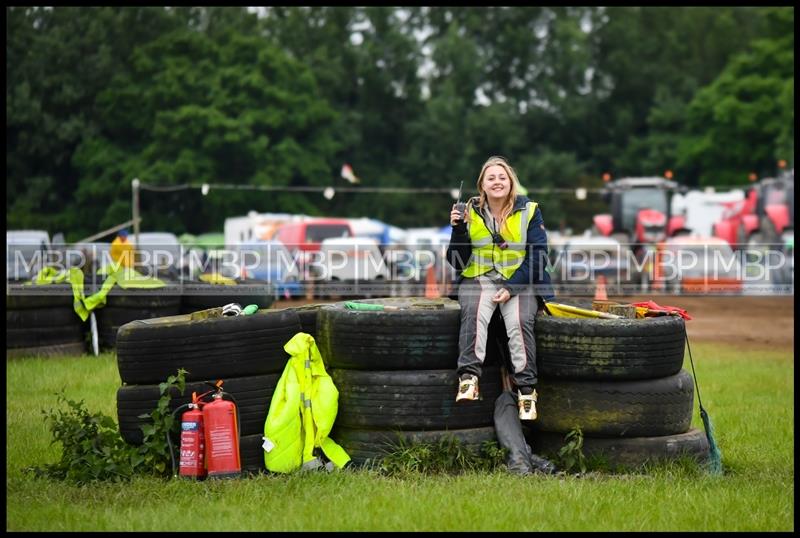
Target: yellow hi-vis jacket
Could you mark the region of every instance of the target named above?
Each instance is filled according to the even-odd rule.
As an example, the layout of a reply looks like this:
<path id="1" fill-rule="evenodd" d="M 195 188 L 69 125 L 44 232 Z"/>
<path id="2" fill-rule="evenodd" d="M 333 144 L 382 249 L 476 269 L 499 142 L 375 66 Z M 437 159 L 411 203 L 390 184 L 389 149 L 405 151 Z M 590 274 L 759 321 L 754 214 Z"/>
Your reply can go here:
<path id="1" fill-rule="evenodd" d="M 288 473 L 303 466 L 308 467 L 316 460 L 313 451 L 318 447 L 333 464 L 341 469 L 351 459 L 341 446 L 328 436 L 333 426 L 338 410 L 338 391 L 326 370 L 313 336 L 302 332 L 294 335 L 283 348 L 290 356 L 272 398 L 264 428 L 264 454 L 266 469 L 275 472 Z"/>
<path id="2" fill-rule="evenodd" d="M 494 243 L 491 230 L 487 226 L 483 218 L 473 206 L 469 203 L 469 234 L 472 247 L 472 255 L 469 263 L 462 273 L 463 276 L 472 278 L 486 273 L 494 268 L 506 279 L 510 278 L 523 262 L 526 254 L 527 230 L 530 222 L 534 216 L 537 206 L 536 202 L 528 201 L 522 210 L 514 211 L 507 219 L 501 234 L 509 246 L 504 250 Z"/>
<path id="3" fill-rule="evenodd" d="M 105 306 L 108 293 L 118 283 L 123 289 L 136 288 L 157 288 L 164 287 L 165 283 L 159 279 L 152 277 L 146 277 L 134 270 L 112 265 L 108 276 L 99 291 L 89 297 L 85 296 L 83 287 L 84 283 L 84 274 L 80 269 L 72 267 L 68 271 L 62 270 L 60 271 L 52 267 L 44 267 L 37 276 L 26 284 L 40 285 L 67 282 L 71 284 L 74 298 L 73 305 L 74 310 L 82 320 L 86 321 L 93 310 Z"/>

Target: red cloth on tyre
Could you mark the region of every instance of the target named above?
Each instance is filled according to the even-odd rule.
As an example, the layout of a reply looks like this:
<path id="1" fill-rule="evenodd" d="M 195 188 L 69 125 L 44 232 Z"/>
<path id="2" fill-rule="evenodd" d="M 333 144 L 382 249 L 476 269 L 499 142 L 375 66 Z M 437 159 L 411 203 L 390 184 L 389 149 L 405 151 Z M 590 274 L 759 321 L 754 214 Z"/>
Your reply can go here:
<path id="1" fill-rule="evenodd" d="M 673 306 L 662 306 L 652 301 L 647 301 L 643 302 L 631 303 L 633 306 L 640 307 L 646 307 L 649 311 L 653 311 L 655 316 L 662 312 L 666 314 L 677 314 L 686 320 L 691 320 L 692 318 L 686 310 Z"/>

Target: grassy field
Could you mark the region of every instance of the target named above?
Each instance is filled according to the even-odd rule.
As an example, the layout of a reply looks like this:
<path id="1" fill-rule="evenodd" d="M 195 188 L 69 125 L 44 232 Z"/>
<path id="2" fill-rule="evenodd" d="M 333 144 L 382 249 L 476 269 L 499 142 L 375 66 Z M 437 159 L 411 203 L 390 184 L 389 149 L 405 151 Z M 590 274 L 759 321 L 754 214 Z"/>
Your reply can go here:
<path id="1" fill-rule="evenodd" d="M 115 393 L 120 384 L 114 356 L 7 360 L 7 531 L 393 531 L 794 531 L 794 379 L 792 351 L 743 351 L 732 346 L 693 342 L 692 348 L 703 404 L 714 422 L 716 439 L 723 453 L 724 476 L 710 476 L 693 465 L 663 465 L 638 474 L 615 475 L 592 473 L 583 476 L 517 477 L 505 473 L 388 477 L 364 470 L 257 477 L 232 481 L 190 482 L 141 478 L 123 484 L 101 483 L 80 487 L 27 475 L 21 469 L 57 460 L 59 447 L 50 444 L 51 438 L 41 412 L 57 406 L 55 393 L 63 388 L 68 398 L 85 401 L 89 410 L 115 417 Z M 696 404 L 693 425 L 702 429 Z"/>

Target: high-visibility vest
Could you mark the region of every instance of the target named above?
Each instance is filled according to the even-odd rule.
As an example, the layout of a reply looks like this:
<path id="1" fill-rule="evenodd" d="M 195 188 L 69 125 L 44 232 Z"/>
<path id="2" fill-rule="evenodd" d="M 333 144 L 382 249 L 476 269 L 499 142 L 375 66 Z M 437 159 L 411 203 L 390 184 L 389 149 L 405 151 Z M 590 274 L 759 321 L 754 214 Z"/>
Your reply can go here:
<path id="1" fill-rule="evenodd" d="M 264 456 L 266 469 L 274 472 L 287 473 L 307 465 L 316 459 L 313 452 L 318 447 L 335 466 L 340 468 L 350 461 L 350 457 L 341 446 L 328 436 L 334 424 L 338 409 L 338 391 L 326 370 L 313 336 L 301 332 L 294 335 L 283 348 L 291 356 L 273 394 L 264 428 L 265 452 Z"/>
<path id="2" fill-rule="evenodd" d="M 502 249 L 494 243 L 491 230 L 487 226 L 482 217 L 470 203 L 469 207 L 470 217 L 468 226 L 470 239 L 472 247 L 472 255 L 469 263 L 462 273 L 463 276 L 473 278 L 494 269 L 507 279 L 518 269 L 524 260 L 526 253 L 527 230 L 530 222 L 534 215 L 538 204 L 529 200 L 521 211 L 515 211 L 507 218 L 501 234 L 507 243 L 507 248 Z"/>

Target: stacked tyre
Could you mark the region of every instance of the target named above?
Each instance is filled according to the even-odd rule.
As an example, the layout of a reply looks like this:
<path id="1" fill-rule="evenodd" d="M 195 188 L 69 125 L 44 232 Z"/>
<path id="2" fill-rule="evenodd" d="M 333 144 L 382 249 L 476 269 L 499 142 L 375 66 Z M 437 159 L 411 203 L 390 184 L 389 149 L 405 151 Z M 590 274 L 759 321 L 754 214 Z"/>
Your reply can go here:
<path id="1" fill-rule="evenodd" d="M 300 323 L 302 332 L 309 334 L 316 339 L 317 337 L 317 321 L 319 310 L 330 305 L 330 303 L 316 303 L 312 304 L 308 304 L 295 307 L 290 307 L 286 310 L 291 310 L 297 313 Z"/>
<path id="2" fill-rule="evenodd" d="M 494 440 L 493 413 L 495 400 L 501 391 L 499 367 L 486 368 L 481 383 L 482 401 L 456 405 L 455 400 L 458 385 L 456 373 L 460 311 L 458 303 L 448 299 L 395 298 L 366 300 L 361 302 L 399 307 L 399 310 L 366 311 L 346 309 L 342 302 L 319 309 L 317 323 L 317 345 L 339 392 L 339 407 L 332 438 L 346 450 L 356 466 L 379 460 L 398 445 L 413 442 L 436 442 L 445 437 L 452 437 L 475 449 L 485 440 Z"/>
<path id="3" fill-rule="evenodd" d="M 131 444 L 141 444 L 143 440 L 142 427 L 152 420 L 139 416 L 155 410 L 160 396 L 159 384 L 164 382 L 180 368 L 187 370 L 185 391 L 182 396 L 174 388 L 169 406 L 172 411 L 191 400 L 191 392 L 206 393 L 218 379 L 223 379 L 223 390 L 233 396 L 239 412 L 241 441 L 240 452 L 243 472 L 265 471 L 262 444 L 264 425 L 273 393 L 289 357 L 283 347 L 301 328 L 297 314 L 289 309 L 277 311 L 260 311 L 250 316 L 220 317 L 193 319 L 190 314 L 135 321 L 122 325 L 117 336 L 117 356 L 119 373 L 123 384 L 117 391 L 117 413 L 122 437 Z"/>
<path id="4" fill-rule="evenodd" d="M 701 460 L 708 456 L 708 443 L 704 433 L 691 427 L 694 388 L 692 377 L 682 369 L 686 334 L 684 320 L 678 316 L 637 319 L 573 319 L 539 316 L 536 321 L 537 360 L 539 375 L 538 419 L 528 433 L 534 452 L 554 456 L 563 444 L 565 435 L 578 426 L 584 434 L 583 452 L 588 458 L 607 463 L 612 469 L 635 467 L 650 461 L 666 460 L 685 455 Z"/>
<path id="5" fill-rule="evenodd" d="M 36 286 L 9 283 L 6 297 L 7 317 L 7 357 L 80 355 L 86 352 L 86 325 L 74 311 L 72 287 L 68 284 L 55 284 Z"/>
<path id="6" fill-rule="evenodd" d="M 190 313 L 201 310 L 220 307 L 230 303 L 238 303 L 243 307 L 252 304 L 257 304 L 260 309 L 267 309 L 272 305 L 275 299 L 275 291 L 273 285 L 267 281 L 251 279 L 243 279 L 232 285 L 213 284 L 197 281 L 183 282 L 182 299 L 180 305 L 180 313 Z"/>
<path id="7" fill-rule="evenodd" d="M 130 322 L 177 315 L 180 310 L 181 299 L 180 286 L 176 283 L 169 283 L 165 287 L 152 289 L 124 289 L 115 285 L 108 294 L 104 306 L 94 310 L 97 321 L 98 341 L 101 349 L 110 349 L 116 346 L 117 333 L 120 327 Z"/>

